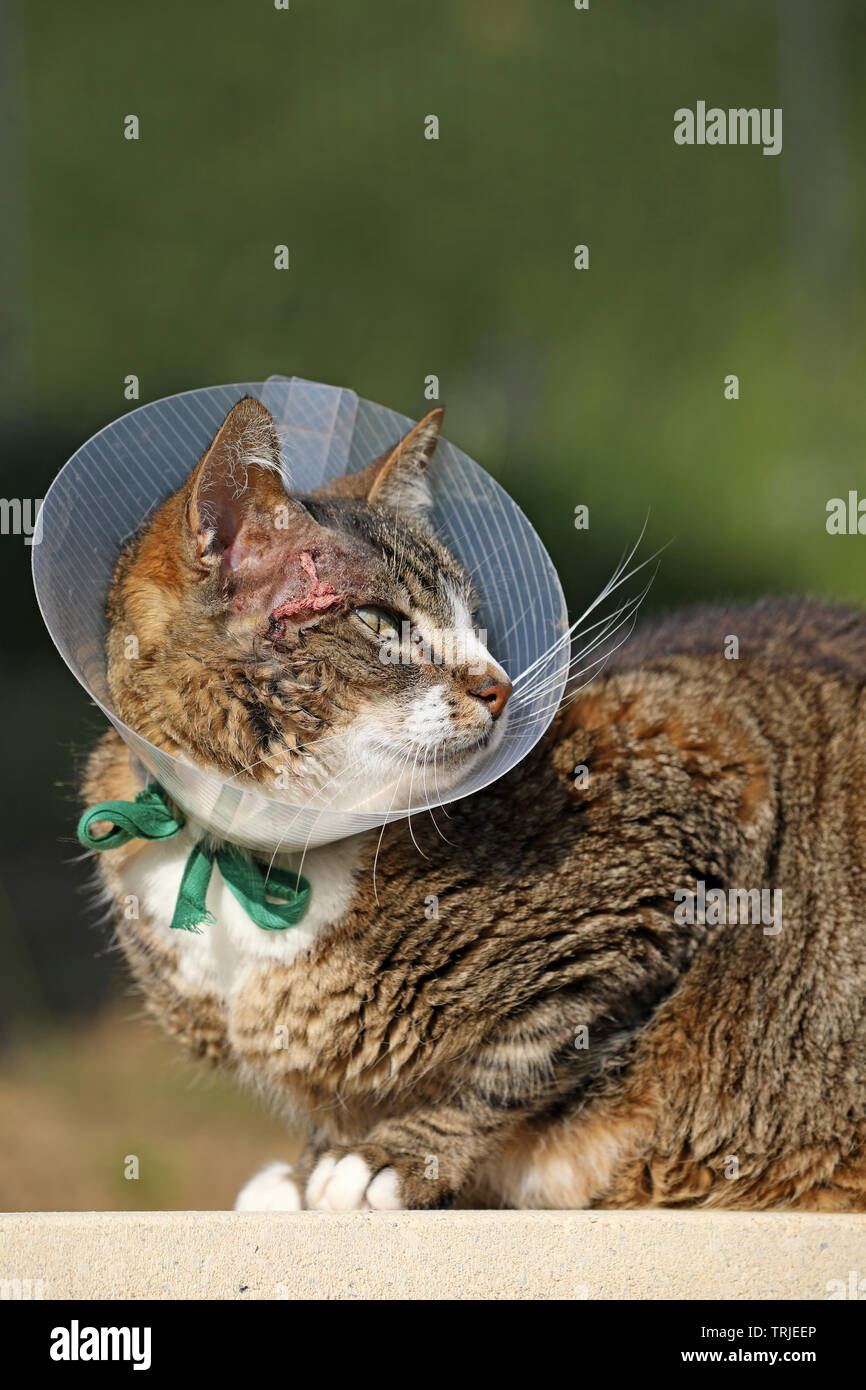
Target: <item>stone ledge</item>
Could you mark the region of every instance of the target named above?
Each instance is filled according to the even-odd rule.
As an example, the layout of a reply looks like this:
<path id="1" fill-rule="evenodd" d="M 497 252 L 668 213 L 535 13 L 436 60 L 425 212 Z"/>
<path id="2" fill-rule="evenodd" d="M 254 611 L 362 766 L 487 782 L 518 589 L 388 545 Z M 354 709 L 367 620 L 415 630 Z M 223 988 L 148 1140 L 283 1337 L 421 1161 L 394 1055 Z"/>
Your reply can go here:
<path id="1" fill-rule="evenodd" d="M 29 1213 L 0 1215 L 0 1280 L 40 1280 L 44 1299 L 507 1299 L 828 1299 L 828 1281 L 866 1278 L 866 1216 L 746 1213 L 460 1211 L 454 1212 L 247 1214 L 196 1211 L 140 1213 Z"/>

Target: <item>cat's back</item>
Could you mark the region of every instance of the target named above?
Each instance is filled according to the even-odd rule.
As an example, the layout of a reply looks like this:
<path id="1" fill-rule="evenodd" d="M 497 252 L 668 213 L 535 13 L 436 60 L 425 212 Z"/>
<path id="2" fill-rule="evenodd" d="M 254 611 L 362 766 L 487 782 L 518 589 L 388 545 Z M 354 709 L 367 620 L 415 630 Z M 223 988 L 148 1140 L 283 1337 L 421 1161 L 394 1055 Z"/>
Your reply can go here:
<path id="1" fill-rule="evenodd" d="M 641 625 L 632 638 L 610 659 L 610 671 L 653 667 L 672 657 L 702 657 L 741 661 L 751 665 L 792 671 L 801 670 L 857 679 L 866 678 L 866 611 L 852 606 L 840 606 L 807 599 L 765 599 L 754 603 L 707 605 L 662 615 Z"/>
<path id="2" fill-rule="evenodd" d="M 627 731 L 615 748 L 624 785 L 634 780 L 634 767 L 656 771 L 641 783 L 647 802 L 640 813 L 656 816 L 664 780 L 671 775 L 681 798 L 664 809 L 693 821 L 709 810 L 733 827 L 744 844 L 755 845 L 755 825 L 764 822 L 764 852 L 778 862 L 793 852 L 799 882 L 830 888 L 823 880 L 841 874 L 840 892 L 852 899 L 866 888 L 866 814 L 860 793 L 866 773 L 866 611 L 812 601 L 767 599 L 752 604 L 699 607 L 648 621 L 612 657 L 598 681 L 577 696 L 560 727 L 564 733 L 582 725 L 615 727 Z M 736 769 L 744 777 L 752 770 L 733 817 L 723 793 Z M 849 847 L 843 865 L 832 864 L 827 850 L 827 836 Z"/>

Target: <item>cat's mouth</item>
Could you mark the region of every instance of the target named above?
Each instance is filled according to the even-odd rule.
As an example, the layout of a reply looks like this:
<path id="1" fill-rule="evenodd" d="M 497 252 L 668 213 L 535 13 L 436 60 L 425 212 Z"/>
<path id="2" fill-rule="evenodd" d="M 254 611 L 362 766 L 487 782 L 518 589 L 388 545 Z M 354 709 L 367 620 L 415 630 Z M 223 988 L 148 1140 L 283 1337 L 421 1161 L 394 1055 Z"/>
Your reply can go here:
<path id="1" fill-rule="evenodd" d="M 331 809 L 376 811 L 381 810 L 393 811 L 405 808 L 421 810 L 447 799 L 452 789 L 463 781 L 474 765 L 490 748 L 495 730 L 489 730 L 464 743 L 445 742 L 430 746 L 421 745 L 400 751 L 384 742 L 370 748 L 372 766 L 365 774 L 355 769 L 333 778 L 329 785 L 329 804 Z"/>
<path id="2" fill-rule="evenodd" d="M 427 775 L 437 775 L 440 784 L 465 772 L 471 764 L 499 744 L 505 729 L 505 719 L 501 719 L 480 730 L 456 731 L 440 741 L 428 744 L 420 742 L 408 752 L 409 766 L 414 762 L 417 769 L 425 771 Z M 381 751 L 396 760 L 401 760 L 400 754 L 395 755 L 393 746 L 382 743 Z"/>
<path id="3" fill-rule="evenodd" d="M 504 721 L 496 723 L 491 723 L 489 727 L 479 733 L 466 736 L 459 744 L 444 745 L 440 748 L 437 761 L 449 764 L 456 763 L 464 763 L 475 755 L 479 755 L 499 740 L 504 730 Z"/>
<path id="4" fill-rule="evenodd" d="M 405 805 L 423 807 L 434 797 L 437 801 L 463 779 L 477 761 L 494 747 L 502 736 L 502 719 L 481 730 L 455 731 L 446 738 L 434 741 L 392 739 L 381 733 L 367 740 L 367 769 L 361 772 L 356 764 L 350 772 L 336 775 L 330 784 L 332 796 L 336 785 L 343 783 L 346 799 L 355 809 L 394 808 Z M 361 801 L 355 799 L 362 788 Z"/>

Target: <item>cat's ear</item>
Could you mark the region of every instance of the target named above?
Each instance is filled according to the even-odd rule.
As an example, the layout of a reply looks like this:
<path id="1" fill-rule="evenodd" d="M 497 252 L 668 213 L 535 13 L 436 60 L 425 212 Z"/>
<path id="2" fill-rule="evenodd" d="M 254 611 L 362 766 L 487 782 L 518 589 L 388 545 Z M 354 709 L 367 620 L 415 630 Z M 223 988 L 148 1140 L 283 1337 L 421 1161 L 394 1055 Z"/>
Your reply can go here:
<path id="1" fill-rule="evenodd" d="M 305 530 L 315 528 L 315 523 L 301 503 L 287 495 L 281 476 L 279 441 L 271 414 L 260 401 L 246 396 L 232 408 L 190 478 L 185 517 L 195 560 L 206 569 L 219 564 L 224 571 L 239 571 L 249 559 L 260 556 L 270 534 L 272 539 L 301 524 Z"/>
<path id="2" fill-rule="evenodd" d="M 436 448 L 445 411 L 440 407 L 428 414 L 394 447 L 361 471 L 333 479 L 320 490 L 327 495 L 360 498 L 376 506 L 390 509 L 409 517 L 423 520 L 432 503 L 428 482 L 425 473 Z"/>
<path id="3" fill-rule="evenodd" d="M 396 511 L 411 518 L 423 519 L 432 507 L 432 497 L 426 471 L 436 449 L 445 411 L 440 407 L 428 413 L 380 462 L 366 499 L 371 505 Z"/>

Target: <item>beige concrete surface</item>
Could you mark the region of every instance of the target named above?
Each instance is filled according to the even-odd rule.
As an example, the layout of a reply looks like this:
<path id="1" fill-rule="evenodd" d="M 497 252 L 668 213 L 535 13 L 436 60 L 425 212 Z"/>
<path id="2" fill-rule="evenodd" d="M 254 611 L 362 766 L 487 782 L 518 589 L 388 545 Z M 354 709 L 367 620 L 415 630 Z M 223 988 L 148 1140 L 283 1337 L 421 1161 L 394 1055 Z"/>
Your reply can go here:
<path id="1" fill-rule="evenodd" d="M 0 1216 L 0 1297 L 38 1291 L 44 1298 L 355 1299 L 741 1299 L 826 1299 L 844 1289 L 849 1298 L 861 1279 L 866 1297 L 866 1216 L 628 1212 L 463 1212 L 450 1213 L 240 1214 L 225 1212 L 85 1213 L 8 1214 Z"/>

